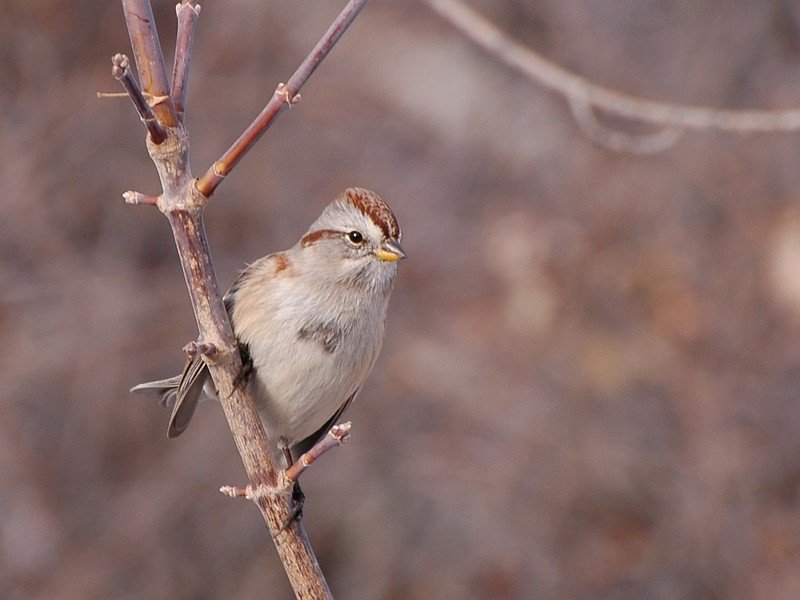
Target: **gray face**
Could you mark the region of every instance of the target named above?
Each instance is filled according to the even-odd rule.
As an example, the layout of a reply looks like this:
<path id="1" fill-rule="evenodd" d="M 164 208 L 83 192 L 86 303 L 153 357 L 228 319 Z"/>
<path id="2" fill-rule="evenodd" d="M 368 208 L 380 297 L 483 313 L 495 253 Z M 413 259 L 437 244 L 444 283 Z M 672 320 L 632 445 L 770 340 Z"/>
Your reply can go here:
<path id="1" fill-rule="evenodd" d="M 389 291 L 397 270 L 396 262 L 406 256 L 399 244 L 400 230 L 396 220 L 388 206 L 373 193 L 352 187 L 329 205 L 301 240 L 300 245 L 304 252 L 314 253 L 316 265 L 326 264 L 326 275 L 332 282 L 343 283 L 380 293 Z"/>

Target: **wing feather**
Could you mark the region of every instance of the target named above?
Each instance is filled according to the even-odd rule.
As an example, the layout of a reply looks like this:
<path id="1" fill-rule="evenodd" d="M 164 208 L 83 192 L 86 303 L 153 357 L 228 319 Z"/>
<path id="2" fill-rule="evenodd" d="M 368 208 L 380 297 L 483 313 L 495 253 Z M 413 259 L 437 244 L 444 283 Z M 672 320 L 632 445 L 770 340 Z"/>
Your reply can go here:
<path id="1" fill-rule="evenodd" d="M 209 371 L 202 357 L 198 355 L 187 361 L 182 374 L 166 379 L 135 385 L 130 391 L 134 393 L 155 395 L 159 397 L 162 405 L 172 409 L 168 427 L 168 437 L 174 438 L 181 434 L 188 426 L 199 402 L 203 396 L 205 385 L 212 382 Z M 289 263 L 285 253 L 279 252 L 256 260 L 241 271 L 226 293 L 223 299 L 228 316 L 232 320 L 236 294 L 248 280 L 256 276 L 265 276 L 270 277 L 288 268 Z M 240 346 L 243 362 L 250 370 L 244 375 L 252 375 L 252 364 L 248 357 L 247 348 Z M 269 264 L 269 270 L 265 273 L 264 268 Z"/>

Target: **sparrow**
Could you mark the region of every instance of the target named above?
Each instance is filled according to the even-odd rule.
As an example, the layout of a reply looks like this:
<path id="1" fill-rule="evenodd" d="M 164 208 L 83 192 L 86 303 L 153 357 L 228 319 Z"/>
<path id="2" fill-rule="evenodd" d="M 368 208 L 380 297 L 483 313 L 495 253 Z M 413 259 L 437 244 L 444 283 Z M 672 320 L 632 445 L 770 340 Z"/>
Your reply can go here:
<path id="1" fill-rule="evenodd" d="M 349 188 L 333 200 L 292 248 L 257 259 L 240 273 L 223 298 L 239 347 L 243 365 L 236 384 L 249 386 L 270 440 L 277 442 L 288 466 L 327 433 L 355 399 L 378 356 L 383 343 L 388 303 L 396 276 L 398 262 L 407 257 L 400 243 L 402 232 L 390 207 L 374 192 L 361 188 Z M 171 410 L 167 434 L 172 439 L 185 431 L 200 400 L 218 398 L 208 368 L 200 355 L 189 360 L 182 374 L 170 378 L 136 385 L 131 392 L 155 394 Z"/>

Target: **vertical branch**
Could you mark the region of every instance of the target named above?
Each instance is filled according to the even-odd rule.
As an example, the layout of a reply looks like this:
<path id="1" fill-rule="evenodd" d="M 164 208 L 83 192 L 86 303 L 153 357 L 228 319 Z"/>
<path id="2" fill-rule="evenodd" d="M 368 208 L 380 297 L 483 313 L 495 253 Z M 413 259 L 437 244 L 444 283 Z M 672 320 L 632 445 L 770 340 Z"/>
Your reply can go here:
<path id="1" fill-rule="evenodd" d="M 128 30 L 144 90 L 143 95 L 128 72 L 122 56 L 114 62 L 114 73 L 125 86 L 151 133 L 146 145 L 161 179 L 162 193 L 155 197 L 132 191 L 124 193 L 127 202 L 156 205 L 166 215 L 171 225 L 199 331 L 198 345 L 215 351 L 202 353 L 216 386 L 222 407 L 247 473 L 253 500 L 260 509 L 290 582 L 298 598 L 331 598 L 331 594 L 302 525 L 293 520 L 292 489 L 299 471 L 291 478 L 273 462 L 267 437 L 250 391 L 233 384 L 242 367 L 238 346 L 219 291 L 203 225 L 203 212 L 209 196 L 221 181 L 214 172 L 204 185 L 195 185 L 188 159 L 188 137 L 182 124 L 194 27 L 200 9 L 193 0 L 183 0 L 177 9 L 179 23 L 176 54 L 172 77 L 174 101 L 170 94 L 163 58 L 149 0 L 122 0 Z M 259 137 L 286 104 L 299 100 L 298 91 L 368 0 L 351 0 L 286 86 L 280 86 L 268 106 L 271 113 L 243 134 L 244 141 L 224 160 L 223 177 Z M 305 458 L 308 464 L 326 449 L 318 448 Z M 334 442 L 341 443 L 347 435 L 341 432 Z"/>
<path id="2" fill-rule="evenodd" d="M 195 27 L 201 8 L 194 0 L 183 0 L 180 4 L 176 5 L 176 11 L 178 22 L 175 53 L 172 76 L 172 92 L 173 102 L 178 119 L 182 122 L 185 109 L 185 102 L 188 83 L 189 68 Z"/>
<path id="3" fill-rule="evenodd" d="M 198 325 L 200 339 L 207 344 L 213 344 L 216 350 L 211 357 L 206 357 L 221 403 L 250 482 L 249 487 L 257 492 L 254 499 L 266 523 L 281 561 L 297 598 L 331 598 L 332 596 L 304 528 L 297 522 L 292 522 L 293 509 L 290 502 L 292 483 L 283 471 L 276 468 L 269 451 L 269 442 L 249 391 L 234 385 L 233 381 L 242 367 L 235 339 L 220 296 L 203 226 L 202 210 L 191 208 L 170 210 L 167 214 L 174 236 Z M 204 200 L 187 179 L 185 190 L 188 197 L 195 196 L 193 203 L 204 204 Z M 286 522 L 291 522 L 291 526 L 283 529 Z"/>
<path id="4" fill-rule="evenodd" d="M 244 395 L 237 392 L 232 383 L 241 368 L 241 363 L 235 338 L 222 302 L 205 234 L 201 210 L 169 210 L 167 215 L 174 234 L 176 244 L 202 341 L 215 347 L 216 351 L 209 365 L 212 371 L 224 370 L 225 376 L 220 377 L 215 373 L 214 381 L 218 382 L 218 394 L 232 430 L 236 444 L 251 482 L 255 485 L 276 486 L 278 477 L 274 462 L 262 460 L 264 456 L 269 456 L 268 441 L 259 416 L 252 403 L 244 401 Z"/>
<path id="5" fill-rule="evenodd" d="M 163 54 L 158 36 L 150 2 L 149 0 L 123 0 L 122 5 L 133 52 L 143 90 L 150 99 L 150 104 L 160 123 L 168 127 L 176 127 L 178 122 L 170 96 L 169 84 L 167 78 Z"/>
<path id="6" fill-rule="evenodd" d="M 293 512 L 291 501 L 292 482 L 276 467 L 269 450 L 269 443 L 249 389 L 235 386 L 234 381 L 241 369 L 241 362 L 236 341 L 220 294 L 203 225 L 203 210 L 208 200 L 196 190 L 188 163 L 188 143 L 183 126 L 167 130 L 167 139 L 160 145 L 148 140 L 148 150 L 160 177 L 163 193 L 157 198 L 157 205 L 170 222 L 202 343 L 215 348 L 215 352 L 203 354 L 211 373 L 224 412 L 252 488 L 258 491 L 257 504 L 265 521 L 290 582 L 298 598 L 330 598 L 331 594 L 302 525 L 295 522 L 284 530 L 283 524 L 291 521 Z"/>
<path id="7" fill-rule="evenodd" d="M 279 84 L 274 94 L 265 107 L 251 124 L 225 153 L 198 179 L 197 187 L 204 196 L 209 197 L 226 176 L 253 145 L 259 140 L 275 119 L 284 109 L 300 100 L 299 91 L 340 38 L 369 0 L 350 0 L 332 24 L 286 84 Z"/>

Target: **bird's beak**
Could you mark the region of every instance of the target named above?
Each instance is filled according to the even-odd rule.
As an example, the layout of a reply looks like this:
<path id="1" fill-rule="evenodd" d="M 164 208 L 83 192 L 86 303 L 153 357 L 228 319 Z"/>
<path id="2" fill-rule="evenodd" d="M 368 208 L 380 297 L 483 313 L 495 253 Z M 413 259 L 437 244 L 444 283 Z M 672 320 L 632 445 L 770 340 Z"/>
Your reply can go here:
<path id="1" fill-rule="evenodd" d="M 388 262 L 395 262 L 405 258 L 407 256 L 399 242 L 399 241 L 393 238 L 389 238 L 383 242 L 380 248 L 376 252 L 376 254 L 380 260 Z"/>

